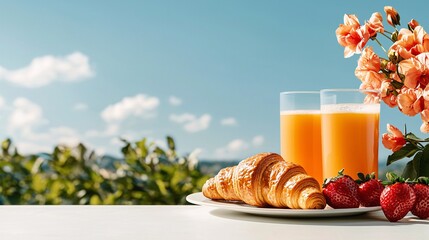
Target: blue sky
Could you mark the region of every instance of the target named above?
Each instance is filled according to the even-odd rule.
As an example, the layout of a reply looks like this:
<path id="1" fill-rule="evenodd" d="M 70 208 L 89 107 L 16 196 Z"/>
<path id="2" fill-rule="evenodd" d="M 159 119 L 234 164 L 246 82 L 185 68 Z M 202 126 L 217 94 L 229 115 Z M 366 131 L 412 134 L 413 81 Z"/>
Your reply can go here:
<path id="1" fill-rule="evenodd" d="M 335 30 L 342 21 L 345 13 L 357 14 L 362 24 L 375 11 L 383 12 L 384 5 L 392 5 L 400 12 L 403 26 L 412 18 L 416 18 L 423 26 L 429 26 L 426 12 L 428 5 L 422 1 L 413 4 L 396 1 L 212 1 L 39 1 L 35 2 L 0 2 L 0 138 L 11 137 L 22 152 L 26 153 L 50 150 L 58 142 L 74 144 L 80 140 L 100 153 L 119 154 L 119 136 L 134 140 L 146 137 L 161 144 L 167 134 L 175 137 L 180 153 L 188 153 L 196 149 L 201 149 L 201 159 L 238 159 L 262 151 L 279 152 L 279 92 L 291 90 L 317 90 L 325 88 L 358 88 L 360 83 L 353 74 L 358 57 L 343 59 L 343 49 L 336 41 Z M 383 105 L 381 116 L 381 133 L 388 121 L 400 127 L 407 123 L 409 129 L 419 134 L 420 119 L 405 117 L 396 109 L 390 109 Z M 380 147 L 382 157 L 389 154 Z"/>

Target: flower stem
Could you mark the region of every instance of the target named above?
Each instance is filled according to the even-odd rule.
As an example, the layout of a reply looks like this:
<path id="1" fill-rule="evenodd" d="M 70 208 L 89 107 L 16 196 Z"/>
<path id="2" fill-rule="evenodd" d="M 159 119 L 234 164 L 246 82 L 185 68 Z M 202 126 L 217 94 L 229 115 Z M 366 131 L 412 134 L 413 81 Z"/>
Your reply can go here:
<path id="1" fill-rule="evenodd" d="M 395 42 L 392 38 L 384 33 L 379 33 L 384 36 L 393 42 Z"/>
<path id="2" fill-rule="evenodd" d="M 423 150 L 423 145 L 420 143 L 416 141 L 408 141 L 413 145 L 418 149 L 421 150 Z"/>
<path id="3" fill-rule="evenodd" d="M 374 38 L 374 39 L 386 54 L 387 56 L 388 54 L 386 50 L 382 45 L 378 39 L 376 38 Z"/>

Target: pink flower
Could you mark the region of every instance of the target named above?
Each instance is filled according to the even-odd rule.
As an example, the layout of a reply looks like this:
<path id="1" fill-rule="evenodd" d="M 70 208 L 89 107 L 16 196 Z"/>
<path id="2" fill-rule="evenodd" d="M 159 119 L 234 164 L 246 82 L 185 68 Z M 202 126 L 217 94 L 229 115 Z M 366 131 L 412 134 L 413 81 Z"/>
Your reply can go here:
<path id="1" fill-rule="evenodd" d="M 380 89 L 381 83 L 385 78 L 384 74 L 380 72 L 380 68 L 381 64 L 380 59 L 373 51 L 372 47 L 368 47 L 363 50 L 362 54 L 359 59 L 357 68 L 355 69 L 355 73 L 356 77 L 362 81 L 364 85 L 361 85 L 361 89 Z"/>
<path id="2" fill-rule="evenodd" d="M 387 124 L 387 131 L 390 133 L 384 133 L 382 136 L 382 144 L 383 144 L 385 148 L 390 149 L 394 152 L 398 151 L 399 150 L 406 144 L 406 141 L 403 134 L 399 129 L 392 125 L 391 124 Z"/>
<path id="3" fill-rule="evenodd" d="M 389 54 L 395 53 L 404 59 L 408 59 L 421 53 L 425 52 L 429 52 L 429 36 L 424 30 L 421 26 L 416 26 L 413 32 L 407 29 L 400 29 L 398 36 L 397 41 L 390 47 Z"/>
<path id="4" fill-rule="evenodd" d="M 429 85 L 427 85 L 425 89 L 423 91 L 422 95 L 425 101 L 425 110 L 426 108 L 429 109 L 429 105 L 426 105 L 426 102 L 429 102 Z"/>
<path id="5" fill-rule="evenodd" d="M 344 24 L 340 24 L 336 31 L 337 41 L 341 46 L 345 47 L 344 52 L 344 57 L 347 58 L 352 56 L 356 53 L 360 54 L 370 37 L 367 25 L 360 26 L 359 21 L 355 15 L 350 15 L 344 14 Z"/>
<path id="6" fill-rule="evenodd" d="M 383 33 L 384 32 L 384 28 L 382 22 L 382 15 L 378 12 L 372 14 L 371 18 L 367 21 L 365 25 L 367 26 L 370 37 L 376 36 L 377 32 Z"/>
<path id="7" fill-rule="evenodd" d="M 420 128 L 420 131 L 425 133 L 429 133 L 429 110 L 427 109 L 426 109 L 422 111 L 420 115 L 421 115 L 421 118 L 423 122 Z"/>
<path id="8" fill-rule="evenodd" d="M 429 53 L 420 53 L 417 57 L 414 57 L 404 60 L 399 63 L 399 72 L 405 76 L 404 85 L 409 88 L 414 88 L 418 87 L 423 89 L 428 85 L 429 81 Z"/>
<path id="9" fill-rule="evenodd" d="M 391 81 L 387 80 L 384 80 L 381 85 L 380 90 L 380 95 L 381 99 L 385 102 L 385 104 L 392 108 L 393 107 L 397 106 L 397 96 L 391 93 L 394 91 L 396 91 L 391 84 Z"/>
<path id="10" fill-rule="evenodd" d="M 400 23 L 400 16 L 396 10 L 392 7 L 390 6 L 386 6 L 385 5 L 384 10 L 387 16 L 387 21 L 390 25 L 394 27 L 395 25 L 399 25 Z"/>
<path id="11" fill-rule="evenodd" d="M 412 30 L 413 30 L 418 26 L 420 26 L 420 24 L 414 19 L 413 19 L 408 23 L 408 27 Z"/>
<path id="12" fill-rule="evenodd" d="M 424 100 L 422 96 L 424 92 L 420 89 L 415 90 L 413 89 L 407 89 L 403 88 L 400 93 L 397 97 L 398 107 L 400 111 L 409 116 L 414 116 L 419 113 L 424 109 Z"/>

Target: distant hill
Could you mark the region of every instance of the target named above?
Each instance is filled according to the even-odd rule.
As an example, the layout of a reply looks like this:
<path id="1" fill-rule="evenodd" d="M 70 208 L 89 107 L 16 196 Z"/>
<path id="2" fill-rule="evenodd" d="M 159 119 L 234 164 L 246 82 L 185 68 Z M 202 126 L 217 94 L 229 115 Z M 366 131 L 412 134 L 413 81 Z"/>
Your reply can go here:
<path id="1" fill-rule="evenodd" d="M 206 174 L 214 176 L 220 169 L 231 166 L 237 165 L 239 162 L 239 160 L 231 160 L 227 161 L 215 160 L 200 160 L 198 164 L 198 167 L 200 171 Z"/>

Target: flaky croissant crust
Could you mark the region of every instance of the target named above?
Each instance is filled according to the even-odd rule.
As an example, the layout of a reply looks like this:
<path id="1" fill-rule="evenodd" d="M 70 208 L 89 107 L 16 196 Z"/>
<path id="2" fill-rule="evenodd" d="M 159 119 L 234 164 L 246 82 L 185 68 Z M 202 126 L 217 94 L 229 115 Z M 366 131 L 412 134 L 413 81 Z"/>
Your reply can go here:
<path id="1" fill-rule="evenodd" d="M 216 200 L 240 200 L 250 205 L 261 207 L 273 206 L 271 207 L 302 209 L 323 209 L 326 205 L 326 200 L 321 192 L 319 183 L 312 177 L 307 175 L 305 171 L 301 166 L 294 163 L 284 161 L 282 157 L 275 153 L 260 153 L 243 160 L 236 166 L 223 169 L 213 178 L 209 179 L 203 186 L 203 194 L 207 197 Z"/>

